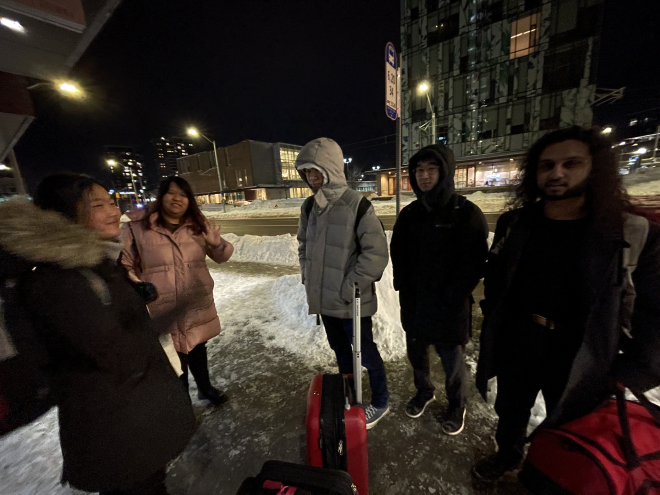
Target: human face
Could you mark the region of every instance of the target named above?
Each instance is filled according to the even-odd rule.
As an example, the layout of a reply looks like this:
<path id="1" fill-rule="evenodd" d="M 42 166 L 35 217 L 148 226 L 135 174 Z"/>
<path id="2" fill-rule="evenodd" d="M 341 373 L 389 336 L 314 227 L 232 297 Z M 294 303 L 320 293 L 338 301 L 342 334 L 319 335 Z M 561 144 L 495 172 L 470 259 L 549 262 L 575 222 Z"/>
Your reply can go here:
<path id="1" fill-rule="evenodd" d="M 540 156 L 537 172 L 537 184 L 545 200 L 555 201 L 584 196 L 592 168 L 592 158 L 588 145 L 582 141 L 574 140 L 568 140 L 550 145 L 544 149 Z"/>
<path id="2" fill-rule="evenodd" d="M 176 183 L 172 182 L 167 192 L 163 197 L 162 204 L 163 213 L 169 218 L 175 220 L 179 220 L 184 216 L 188 209 L 189 203 L 189 199 L 185 193 Z"/>
<path id="3" fill-rule="evenodd" d="M 107 190 L 98 184 L 94 184 L 84 195 L 82 200 L 78 205 L 78 219 L 84 219 L 83 223 L 85 227 L 95 231 L 104 240 L 109 240 L 119 237 L 121 233 L 119 226 L 121 214 L 119 209 L 110 195 Z"/>
<path id="4" fill-rule="evenodd" d="M 314 192 L 318 191 L 322 187 L 324 178 L 322 172 L 313 168 L 309 168 L 304 170 L 305 175 L 308 183 Z"/>
<path id="5" fill-rule="evenodd" d="M 440 168 L 435 160 L 428 159 L 426 160 L 421 160 L 414 170 L 416 180 L 418 185 L 422 192 L 427 192 L 434 188 L 440 179 Z"/>

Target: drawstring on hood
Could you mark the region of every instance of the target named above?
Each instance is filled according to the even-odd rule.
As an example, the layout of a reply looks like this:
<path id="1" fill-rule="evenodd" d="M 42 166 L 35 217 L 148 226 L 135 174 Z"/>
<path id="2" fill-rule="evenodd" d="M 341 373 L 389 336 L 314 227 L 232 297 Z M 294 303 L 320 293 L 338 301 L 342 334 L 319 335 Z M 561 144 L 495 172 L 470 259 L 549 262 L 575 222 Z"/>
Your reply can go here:
<path id="1" fill-rule="evenodd" d="M 321 210 L 326 208 L 328 204 L 333 202 L 343 194 L 348 187 L 344 173 L 343 153 L 340 147 L 334 140 L 327 138 L 318 138 L 306 144 L 301 150 L 296 160 L 295 165 L 303 181 L 309 185 L 304 170 L 310 168 L 314 168 L 322 172 L 324 176 L 324 183 L 315 194 L 315 201 Z"/>
<path id="2" fill-rule="evenodd" d="M 446 205 L 455 193 L 454 179 L 455 167 L 456 164 L 453 152 L 445 146 L 441 145 L 430 145 L 423 148 L 409 159 L 409 180 L 412 188 L 417 197 L 425 206 L 428 210 L 438 207 L 442 207 Z M 430 191 L 424 192 L 420 189 L 415 176 L 415 170 L 422 160 L 435 160 L 440 169 L 440 176 L 438 182 Z"/>

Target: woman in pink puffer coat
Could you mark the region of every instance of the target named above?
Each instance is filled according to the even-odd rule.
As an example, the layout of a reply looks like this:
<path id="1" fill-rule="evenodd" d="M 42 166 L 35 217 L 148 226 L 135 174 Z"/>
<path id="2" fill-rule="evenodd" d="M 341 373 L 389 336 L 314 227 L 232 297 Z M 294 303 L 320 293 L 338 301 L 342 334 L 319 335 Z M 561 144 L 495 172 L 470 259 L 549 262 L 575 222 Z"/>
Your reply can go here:
<path id="1" fill-rule="evenodd" d="M 188 366 L 198 386 L 198 397 L 219 405 L 227 401 L 227 395 L 211 385 L 208 367 L 206 343 L 209 339 L 218 335 L 221 329 L 213 298 L 213 281 L 206 264 L 206 255 L 218 263 L 228 261 L 233 252 L 233 245 L 222 238 L 218 229 L 211 226 L 198 207 L 189 184 L 180 177 L 173 176 L 165 179 L 160 184 L 157 199 L 150 207 L 144 218 L 127 223 L 122 230 L 124 245 L 121 261 L 133 278 L 154 284 L 158 293 L 157 299 L 148 305 L 151 316 L 155 318 L 173 309 L 183 302 L 187 304 L 186 310 L 170 328 L 171 339 L 160 340 L 166 351 L 173 346 L 180 360 L 181 379 L 188 388 Z M 173 352 L 169 352 L 170 359 L 175 369 L 180 367 Z"/>

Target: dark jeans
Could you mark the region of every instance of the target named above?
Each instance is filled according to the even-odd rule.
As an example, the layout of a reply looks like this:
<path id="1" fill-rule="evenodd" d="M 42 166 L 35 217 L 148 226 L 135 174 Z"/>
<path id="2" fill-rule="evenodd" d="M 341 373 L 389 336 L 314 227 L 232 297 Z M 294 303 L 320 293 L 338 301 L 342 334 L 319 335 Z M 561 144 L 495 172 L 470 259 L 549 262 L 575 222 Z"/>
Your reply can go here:
<path id="1" fill-rule="evenodd" d="M 165 467 L 155 473 L 147 479 L 126 490 L 119 490 L 103 491 L 98 495 L 169 495 L 165 484 L 166 472 Z"/>
<path id="2" fill-rule="evenodd" d="M 211 386 L 208 367 L 208 359 L 207 355 L 206 342 L 198 344 L 188 354 L 178 353 L 181 362 L 183 373 L 180 378 L 187 390 L 188 387 L 188 369 L 189 367 L 199 390 L 208 390 Z"/>
<path id="3" fill-rule="evenodd" d="M 532 323 L 522 323 L 516 322 L 511 325 L 516 341 L 506 346 L 497 368 L 497 396 L 495 404 L 495 410 L 499 417 L 496 435 L 496 441 L 498 445 L 498 452 L 506 458 L 514 461 L 522 458 L 527 434 L 527 427 L 538 392 L 542 390 L 548 415 L 557 405 L 565 388 L 572 363 L 566 359 L 560 360 L 557 352 L 547 351 L 553 347 L 552 338 L 548 339 L 548 330 Z"/>
<path id="4" fill-rule="evenodd" d="M 466 391 L 467 371 L 465 361 L 465 348 L 461 345 L 451 345 L 447 346 L 433 345 L 442 362 L 445 373 L 445 389 L 450 408 L 455 407 L 465 407 L 467 402 Z M 428 400 L 434 395 L 435 387 L 430 378 L 430 365 L 428 351 L 429 343 L 407 337 L 407 354 L 413 369 L 415 386 L 419 394 Z"/>
<path id="5" fill-rule="evenodd" d="M 389 396 L 385 368 L 376 344 L 373 342 L 372 321 L 371 317 L 361 317 L 361 342 L 362 364 L 368 371 L 369 379 L 372 392 L 372 405 L 378 409 L 387 406 Z M 335 351 L 340 374 L 353 374 L 353 354 L 352 347 L 353 325 L 352 319 L 343 319 L 321 315 L 330 347 Z"/>

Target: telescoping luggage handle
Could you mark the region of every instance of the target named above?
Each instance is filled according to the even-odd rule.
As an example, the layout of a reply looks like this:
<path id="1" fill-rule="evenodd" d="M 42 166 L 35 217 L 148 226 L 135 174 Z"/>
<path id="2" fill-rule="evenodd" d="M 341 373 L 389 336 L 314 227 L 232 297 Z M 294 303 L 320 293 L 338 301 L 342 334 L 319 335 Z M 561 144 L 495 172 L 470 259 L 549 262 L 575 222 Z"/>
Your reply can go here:
<path id="1" fill-rule="evenodd" d="M 362 379 L 361 336 L 361 312 L 360 291 L 357 283 L 355 283 L 354 288 L 353 315 L 353 348 L 354 352 L 353 361 L 353 373 L 355 389 L 356 401 L 358 405 L 362 404 Z"/>

